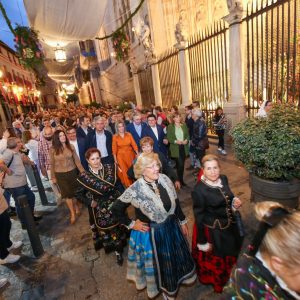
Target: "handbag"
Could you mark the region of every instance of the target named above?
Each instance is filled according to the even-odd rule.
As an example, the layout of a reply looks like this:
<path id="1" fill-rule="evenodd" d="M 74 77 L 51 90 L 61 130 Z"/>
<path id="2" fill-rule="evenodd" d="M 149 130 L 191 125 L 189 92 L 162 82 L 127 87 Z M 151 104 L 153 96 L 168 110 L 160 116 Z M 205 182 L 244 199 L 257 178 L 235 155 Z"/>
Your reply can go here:
<path id="1" fill-rule="evenodd" d="M 235 220 L 237 225 L 239 235 L 241 236 L 239 237 L 244 237 L 245 235 L 245 230 L 241 215 L 239 211 L 237 209 L 234 213 Z"/>
<path id="2" fill-rule="evenodd" d="M 199 142 L 196 148 L 198 148 L 198 149 L 203 151 L 204 150 L 210 149 L 209 148 L 209 141 L 207 136 L 206 136 L 202 138 Z"/>

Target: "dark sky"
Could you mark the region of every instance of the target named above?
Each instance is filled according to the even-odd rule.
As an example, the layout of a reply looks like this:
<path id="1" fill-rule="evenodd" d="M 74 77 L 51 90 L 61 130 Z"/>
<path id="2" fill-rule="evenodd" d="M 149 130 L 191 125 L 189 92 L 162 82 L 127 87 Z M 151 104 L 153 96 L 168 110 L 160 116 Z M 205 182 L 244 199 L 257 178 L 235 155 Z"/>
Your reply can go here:
<path id="1" fill-rule="evenodd" d="M 22 0 L 3 0 L 1 1 L 6 10 L 7 15 L 11 22 L 14 28 L 16 23 L 21 25 L 28 26 L 28 21 L 26 13 L 23 2 Z M 14 49 L 13 35 L 10 31 L 4 19 L 2 14 L 0 12 L 0 39 L 5 43 L 9 45 L 10 47 Z"/>

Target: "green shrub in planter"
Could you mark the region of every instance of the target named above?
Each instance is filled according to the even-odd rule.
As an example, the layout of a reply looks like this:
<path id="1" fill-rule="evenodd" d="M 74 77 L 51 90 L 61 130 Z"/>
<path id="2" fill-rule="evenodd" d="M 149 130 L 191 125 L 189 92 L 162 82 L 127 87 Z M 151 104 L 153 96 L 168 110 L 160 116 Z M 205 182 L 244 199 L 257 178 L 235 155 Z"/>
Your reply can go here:
<path id="1" fill-rule="evenodd" d="M 300 111 L 288 104 L 274 106 L 270 112 L 267 118 L 257 118 L 247 119 L 239 123 L 231 130 L 231 134 L 234 140 L 233 145 L 237 159 L 241 161 L 245 166 L 249 173 L 268 180 L 279 181 L 290 180 L 293 178 L 300 178 Z"/>

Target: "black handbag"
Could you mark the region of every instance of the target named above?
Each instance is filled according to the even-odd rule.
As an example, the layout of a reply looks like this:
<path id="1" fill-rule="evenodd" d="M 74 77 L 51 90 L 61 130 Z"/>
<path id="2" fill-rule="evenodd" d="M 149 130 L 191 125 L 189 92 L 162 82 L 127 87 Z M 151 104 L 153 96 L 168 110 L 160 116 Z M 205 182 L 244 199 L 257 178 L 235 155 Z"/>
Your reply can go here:
<path id="1" fill-rule="evenodd" d="M 239 211 L 237 209 L 234 213 L 234 215 L 237 226 L 240 237 L 244 237 L 246 234 L 245 235 L 245 230 L 241 215 Z"/>

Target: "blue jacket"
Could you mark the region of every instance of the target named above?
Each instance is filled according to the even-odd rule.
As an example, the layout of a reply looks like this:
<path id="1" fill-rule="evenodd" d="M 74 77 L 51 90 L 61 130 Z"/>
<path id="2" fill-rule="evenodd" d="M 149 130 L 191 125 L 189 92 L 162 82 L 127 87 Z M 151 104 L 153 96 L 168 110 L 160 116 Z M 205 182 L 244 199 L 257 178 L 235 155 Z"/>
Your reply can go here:
<path id="1" fill-rule="evenodd" d="M 142 137 L 143 130 L 147 125 L 145 123 L 141 123 L 142 128 L 141 135 L 142 136 L 139 136 L 135 128 L 133 123 L 129 123 L 131 124 L 128 124 L 126 128 L 127 132 L 131 133 L 131 134 L 133 137 L 139 149 L 140 149 L 140 140 Z"/>
<path id="2" fill-rule="evenodd" d="M 162 152 L 167 158 L 167 148 L 165 144 L 163 143 L 163 139 L 167 138 L 163 130 L 163 128 L 159 125 L 155 125 L 157 126 L 158 134 L 158 140 L 156 137 L 153 131 L 149 125 L 148 125 L 144 127 L 142 130 L 142 137 L 146 137 L 147 136 L 152 138 L 154 142 L 154 144 L 153 149 L 155 153 Z"/>
<path id="3" fill-rule="evenodd" d="M 84 140 L 87 136 L 82 128 L 80 126 L 76 129 L 76 133 L 78 138 L 83 138 Z M 88 126 L 87 132 L 88 130 L 88 133 L 92 131 L 93 131 L 93 129 L 89 127 Z"/>
<path id="4" fill-rule="evenodd" d="M 77 137 L 77 141 L 79 152 L 79 157 L 82 165 L 87 171 L 88 169 L 88 164 L 85 158 L 85 154 L 86 150 L 85 145 L 86 147 L 85 143 L 85 139 L 83 138 Z"/>
<path id="5" fill-rule="evenodd" d="M 114 159 L 112 153 L 112 135 L 109 131 L 105 130 L 104 129 L 104 133 L 106 136 L 106 146 L 108 154 L 108 156 L 102 159 L 102 163 L 114 163 Z M 86 138 L 85 143 L 85 149 L 87 150 L 90 148 L 97 148 L 97 144 L 96 137 L 95 129 L 94 129 L 90 132 L 89 132 Z"/>

